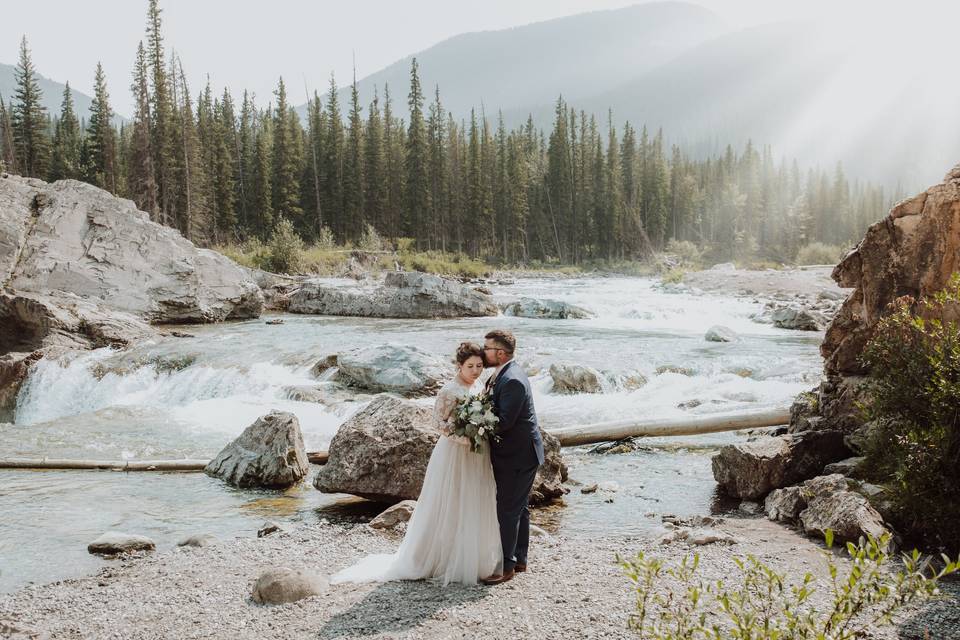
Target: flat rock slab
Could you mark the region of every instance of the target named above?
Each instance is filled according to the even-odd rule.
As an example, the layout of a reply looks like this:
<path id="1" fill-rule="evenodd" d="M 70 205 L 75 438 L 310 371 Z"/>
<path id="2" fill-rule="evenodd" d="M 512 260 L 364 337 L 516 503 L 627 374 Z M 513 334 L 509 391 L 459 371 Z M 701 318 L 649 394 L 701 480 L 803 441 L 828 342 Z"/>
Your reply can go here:
<path id="1" fill-rule="evenodd" d="M 88 552 L 92 554 L 105 555 L 114 555 L 139 551 L 155 551 L 155 542 L 146 536 L 134 535 L 118 532 L 106 532 L 88 545 Z"/>

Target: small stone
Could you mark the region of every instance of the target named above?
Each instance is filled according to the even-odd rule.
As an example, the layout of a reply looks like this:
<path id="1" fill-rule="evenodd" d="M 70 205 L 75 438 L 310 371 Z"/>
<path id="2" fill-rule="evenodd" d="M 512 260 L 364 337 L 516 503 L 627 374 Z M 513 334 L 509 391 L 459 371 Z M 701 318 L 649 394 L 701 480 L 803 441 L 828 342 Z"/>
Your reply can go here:
<path id="1" fill-rule="evenodd" d="M 282 526 L 274 521 L 266 521 L 260 528 L 257 533 L 257 537 L 260 538 L 267 536 L 282 530 Z"/>
<path id="2" fill-rule="evenodd" d="M 704 339 L 711 342 L 736 342 L 738 338 L 737 334 L 731 329 L 727 327 L 719 325 L 715 325 L 710 327 L 705 334 Z"/>
<path id="3" fill-rule="evenodd" d="M 304 569 L 292 569 L 283 567 L 268 570 L 261 574 L 253 586 L 252 597 L 255 602 L 262 604 L 281 604 L 295 602 L 311 596 L 325 594 L 329 589 L 329 579 L 324 575 Z"/>
<path id="4" fill-rule="evenodd" d="M 588 485 L 581 488 L 581 494 L 590 494 L 594 493 L 599 489 L 599 485 L 595 483 Z"/>
<path id="5" fill-rule="evenodd" d="M 378 515 L 367 525 L 374 529 L 385 530 L 393 530 L 402 523 L 408 522 L 413 515 L 417 502 L 414 500 L 405 500 L 390 507 Z"/>
<path id="6" fill-rule="evenodd" d="M 219 543 L 220 541 L 217 537 L 211 534 L 203 533 L 205 534 L 194 534 L 180 540 L 177 544 L 178 547 L 204 547 L 210 545 Z"/>
<path id="7" fill-rule="evenodd" d="M 746 515 L 755 515 L 761 512 L 762 509 L 760 504 L 752 501 L 742 501 L 738 507 L 738 511 Z"/>

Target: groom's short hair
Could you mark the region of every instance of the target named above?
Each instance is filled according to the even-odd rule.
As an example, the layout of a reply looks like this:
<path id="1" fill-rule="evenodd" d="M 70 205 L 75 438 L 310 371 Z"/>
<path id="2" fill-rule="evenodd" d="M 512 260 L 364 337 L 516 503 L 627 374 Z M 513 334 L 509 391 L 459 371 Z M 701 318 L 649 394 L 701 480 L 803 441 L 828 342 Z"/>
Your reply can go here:
<path id="1" fill-rule="evenodd" d="M 489 332 L 485 335 L 485 339 L 491 340 L 495 342 L 509 354 L 511 355 L 514 353 L 516 346 L 516 339 L 511 331 L 498 329 Z"/>

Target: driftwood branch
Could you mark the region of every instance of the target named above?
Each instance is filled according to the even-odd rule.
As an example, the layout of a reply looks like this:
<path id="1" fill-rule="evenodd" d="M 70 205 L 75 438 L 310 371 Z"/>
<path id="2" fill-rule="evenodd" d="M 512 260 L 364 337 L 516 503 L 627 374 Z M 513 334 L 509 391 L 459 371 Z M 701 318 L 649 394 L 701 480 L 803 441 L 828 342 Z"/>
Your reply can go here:
<path id="1" fill-rule="evenodd" d="M 2 457 L 0 461 L 0 469 L 53 469 L 137 471 L 202 471 L 210 460 L 198 459 L 164 460 L 119 460 L 64 459 L 47 457 L 32 458 Z M 328 453 L 324 451 L 307 452 L 309 463 L 321 465 L 327 463 Z"/>

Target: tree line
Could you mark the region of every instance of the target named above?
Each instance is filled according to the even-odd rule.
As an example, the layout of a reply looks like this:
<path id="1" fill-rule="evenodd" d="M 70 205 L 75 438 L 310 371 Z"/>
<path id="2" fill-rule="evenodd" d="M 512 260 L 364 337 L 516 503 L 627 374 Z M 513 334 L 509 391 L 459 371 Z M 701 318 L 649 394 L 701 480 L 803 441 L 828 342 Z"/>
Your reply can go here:
<path id="1" fill-rule="evenodd" d="M 237 104 L 229 90 L 215 94 L 209 80 L 199 95 L 191 96 L 180 57 L 166 54 L 158 0 L 149 0 L 145 37 L 137 49 L 130 88 L 135 101 L 132 120 L 116 127 L 102 66 L 97 65 L 92 110 L 85 116 L 76 113 L 68 84 L 58 115 L 46 114 L 26 38 L 21 43 L 16 92 L 8 104 L 0 97 L 0 165 L 8 172 L 54 180 L 73 177 L 131 199 L 155 221 L 174 227 L 196 244 L 217 245 L 267 238 L 280 220 L 289 220 L 306 241 L 332 237 L 338 243 L 356 242 L 370 227 L 386 238 L 409 238 L 418 249 L 455 252 L 499 262 L 618 260 L 642 258 L 674 241 L 691 241 L 716 260 L 763 258 L 789 262 L 801 247 L 814 242 L 842 245 L 854 242 L 892 203 L 881 186 L 848 180 L 839 164 L 833 169 L 801 169 L 796 161 L 775 160 L 771 147 L 752 144 L 709 158 L 692 158 L 665 142 L 663 132 L 625 124 L 618 130 L 611 111 L 600 120 L 557 99 L 552 129 L 544 131 L 529 118 L 523 126 L 507 129 L 501 113 L 492 118 L 482 108 L 459 120 L 444 109 L 439 88 L 425 95 L 416 59 L 412 60 L 404 116 L 399 115 L 388 85 L 361 106 L 355 76 L 347 105 L 341 105 L 334 76 L 325 95 L 313 92 L 302 119 L 292 106 L 282 77 L 268 105 L 260 106 L 247 90 Z"/>

